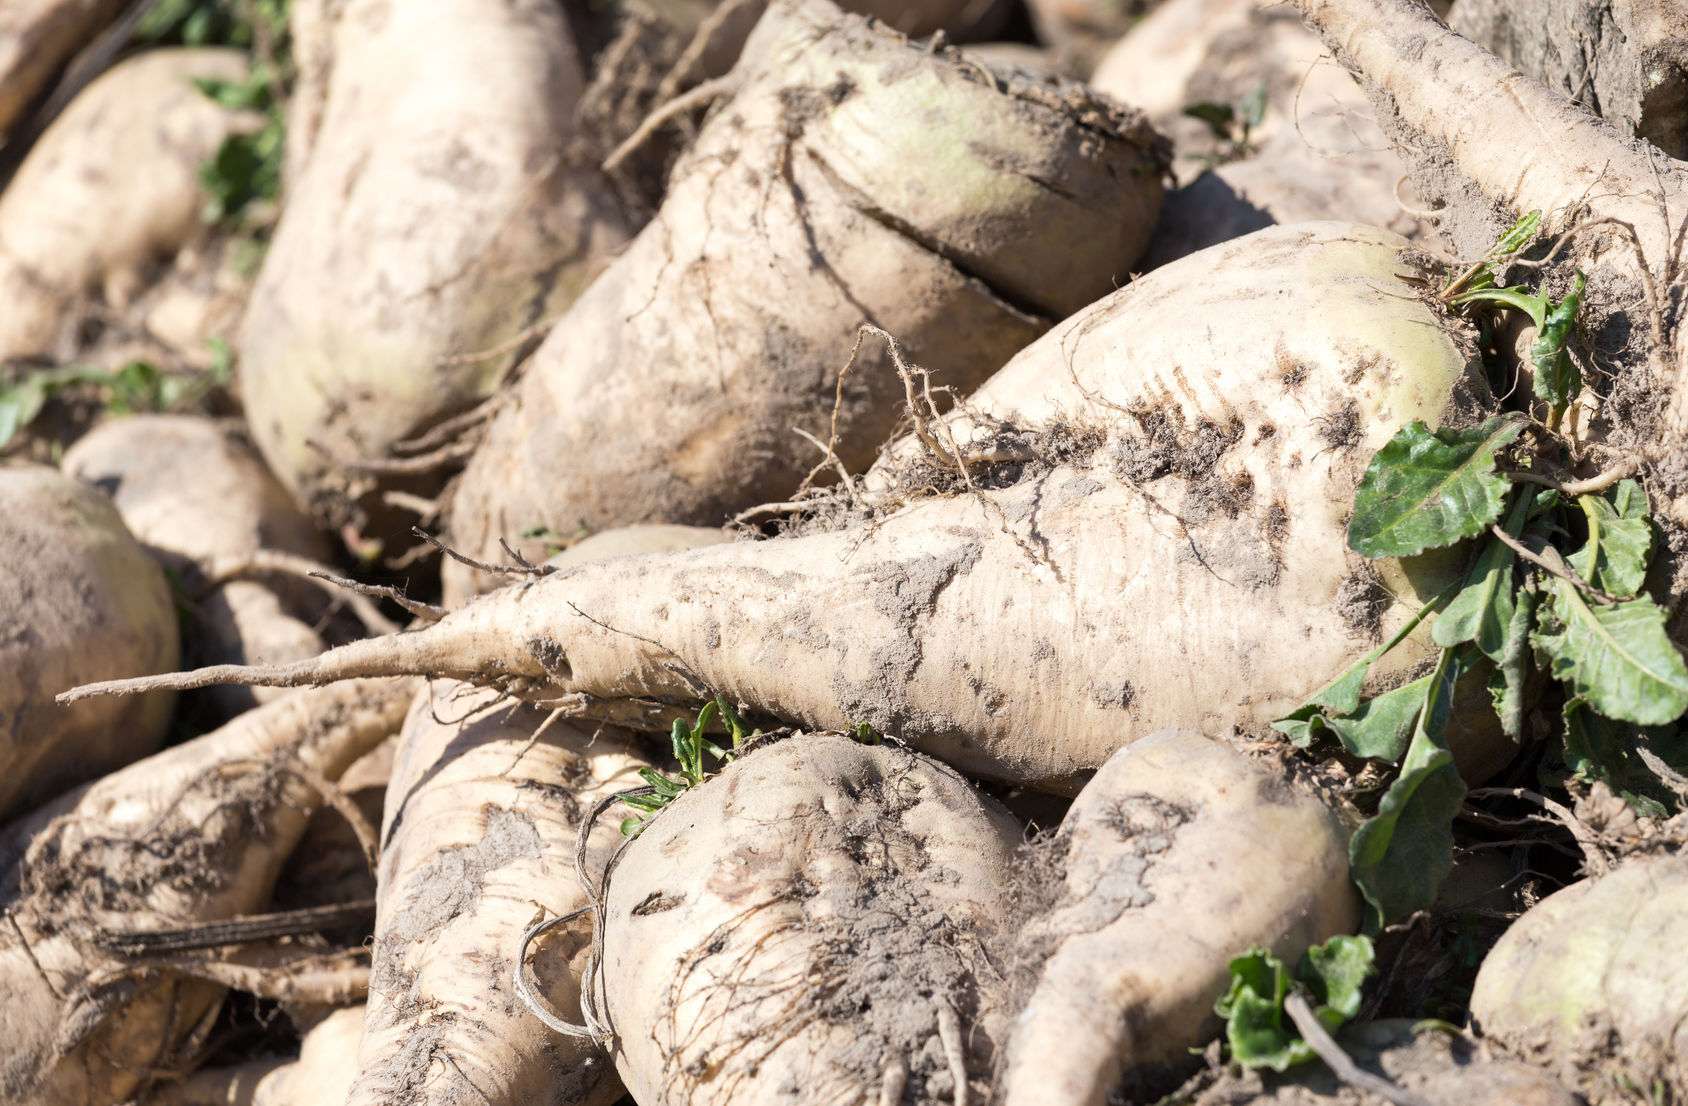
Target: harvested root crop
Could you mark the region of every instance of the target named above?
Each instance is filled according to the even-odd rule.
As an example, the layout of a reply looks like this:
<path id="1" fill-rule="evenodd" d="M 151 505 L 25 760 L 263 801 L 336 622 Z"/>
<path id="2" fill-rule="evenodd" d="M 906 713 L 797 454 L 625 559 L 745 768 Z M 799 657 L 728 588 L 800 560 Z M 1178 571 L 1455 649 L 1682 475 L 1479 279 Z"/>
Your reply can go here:
<path id="1" fill-rule="evenodd" d="M 412 681 L 369 681 L 295 694 L 249 712 L 218 730 L 86 786 L 10 825 L 0 836 L 0 1039 L 8 1044 L 0 1063 L 0 1102 L 10 1106 L 107 1106 L 133 1097 L 153 1073 L 187 1069 L 216 1015 L 225 980 L 259 975 L 215 953 L 134 952 L 150 932 L 222 922 L 265 909 L 275 877 L 319 799 L 311 778 L 331 780 L 396 728 L 413 694 Z"/>
<path id="2" fill-rule="evenodd" d="M 426 629 L 345 646 L 314 660 L 266 670 L 224 668 L 162 679 L 174 687 L 233 680 L 300 684 L 375 673 L 425 673 L 497 685 L 524 697 L 614 714 L 614 701 L 652 697 L 683 705 L 717 692 L 752 709 L 813 729 L 869 722 L 970 773 L 1071 793 L 1120 746 L 1174 724 L 1214 733 L 1265 729 L 1391 636 L 1465 572 L 1460 551 L 1369 563 L 1346 549 L 1346 510 L 1368 459 L 1406 421 L 1470 418 L 1488 393 L 1469 365 L 1459 325 L 1425 297 L 1397 236 L 1340 223 L 1267 230 L 1155 271 L 1083 312 L 1015 358 L 950 422 L 923 420 L 921 433 L 943 449 L 924 456 L 918 434 L 893 451 L 874 497 L 883 515 L 844 530 L 582 565 L 480 598 Z M 1449 738 L 1463 771 L 1479 777 L 1513 755 L 1474 680 L 1471 712 L 1456 711 Z M 1392 687 L 1435 649 L 1424 625 L 1370 669 L 1371 685 Z"/>
<path id="3" fill-rule="evenodd" d="M 194 86 L 194 77 L 239 82 L 247 76 L 247 60 L 238 50 L 169 49 L 146 52 L 117 66 L 83 91 L 37 142 L 0 199 L 0 333 L 0 361 L 53 353 L 79 302 L 95 293 L 119 312 L 150 282 L 156 268 L 205 232 L 199 170 L 229 134 L 260 122 L 254 114 L 221 106 Z"/>
<path id="4" fill-rule="evenodd" d="M 163 573 L 129 531 L 104 494 L 43 467 L 0 467 L 0 564 L 0 610 L 6 613 L 0 644 L 0 824 L 73 785 L 146 756 L 158 748 L 169 725 L 175 696 L 157 693 L 125 703 L 91 703 L 68 707 L 51 702 L 54 691 L 84 681 L 92 675 L 141 670 L 167 671 L 179 665 L 180 655 L 176 610 Z"/>
<path id="5" fill-rule="evenodd" d="M 789 1103 L 796 1087 L 805 1101 L 948 1103 L 966 1101 L 988 1073 L 992 1048 L 1001 1043 L 1002 1012 L 982 1005 L 981 993 L 995 972 L 983 949 L 1010 925 L 999 881 L 1021 836 L 1018 823 L 955 772 L 901 748 L 863 745 L 839 734 L 799 735 L 744 755 L 715 778 L 688 789 L 645 825 L 608 873 L 600 1011 L 614 1036 L 616 1065 L 634 1098 L 645 1105 Z"/>
<path id="6" fill-rule="evenodd" d="M 12 0 L 0 14 L 0 138 L 4 136 L 40 91 L 44 90 L 60 67 L 123 9 L 122 0 Z"/>
<path id="7" fill-rule="evenodd" d="M 1156 126 L 1175 139 L 1181 189 L 1171 194 L 1145 264 L 1147 269 L 1264 226 L 1320 219 L 1341 219 L 1380 226 L 1417 239 L 1429 227 L 1404 208 L 1395 188 L 1407 171 L 1381 133 L 1361 88 L 1286 3 L 1262 8 L 1249 0 L 1172 0 L 1149 15 L 1106 55 L 1091 82 L 1101 91 L 1144 108 Z"/>
<path id="8" fill-rule="evenodd" d="M 1558 0 L 1533 6 L 1527 19 L 1502 0 L 1463 0 L 1454 7 L 1450 25 L 1461 35 L 1485 47 L 1529 77 L 1598 114 L 1623 133 L 1650 141 L 1674 159 L 1688 158 L 1688 6 L 1680 0 Z"/>
<path id="9" fill-rule="evenodd" d="M 1688 863 L 1683 856 L 1657 855 L 1628 862 L 1606 876 L 1580 881 L 1548 897 L 1513 924 L 1484 961 L 1471 996 L 1472 1018 L 1484 1037 L 1525 1059 L 1551 1067 L 1592 1102 L 1623 1101 L 1622 1087 L 1661 1088 L 1668 1102 L 1688 1093 L 1688 965 L 1677 953 L 1688 940 Z"/>
<path id="10" fill-rule="evenodd" d="M 157 1089 L 142 1100 L 140 1106 L 341 1106 L 346 1100 L 355 1070 L 355 1058 L 364 1016 L 363 1005 L 338 1010 L 321 1021 L 305 1035 L 297 1060 L 260 1060 L 230 1068 L 207 1069 Z"/>
<path id="11" fill-rule="evenodd" d="M 584 83 L 564 15 L 554 7 L 469 0 L 416 4 L 355 0 L 332 16 L 332 59 L 319 127 L 300 132 L 312 148 L 295 178 L 240 333 L 241 381 L 255 440 L 280 480 L 325 520 L 360 521 L 356 503 L 383 475 L 412 490 L 438 490 L 445 465 L 465 454 L 400 446 L 492 395 L 534 328 L 549 321 L 578 295 L 625 233 L 595 170 L 574 164 L 572 114 Z"/>
<path id="12" fill-rule="evenodd" d="M 184 649 L 191 663 L 283 663 L 316 655 L 326 646 L 312 624 L 323 606 L 321 590 L 301 574 L 331 561 L 332 549 L 242 439 L 229 428 L 199 417 L 144 415 L 106 422 L 76 443 L 63 457 L 62 471 L 108 492 L 132 533 L 179 578 L 193 599 L 195 633 Z M 218 695 L 218 709 L 229 718 L 254 704 L 251 694 Z M 277 566 L 292 570 L 276 576 Z"/>
<path id="13" fill-rule="evenodd" d="M 1219 1025 L 1212 1006 L 1230 984 L 1229 958 L 1253 946 L 1266 947 L 1291 964 L 1309 947 L 1359 925 L 1359 901 L 1348 872 L 1347 831 L 1322 800 L 1292 783 L 1281 767 L 1251 759 L 1225 744 L 1196 732 L 1172 730 L 1149 736 L 1114 755 L 1078 797 L 1048 849 L 1048 875 L 1057 881 L 1049 907 L 1022 932 L 1022 960 L 1035 977 L 1008 1039 L 999 1093 L 1003 1106 L 1102 1106 L 1124 1079 L 1185 1066 L 1190 1050 L 1210 1040 Z"/>
<path id="14" fill-rule="evenodd" d="M 738 93 L 716 111 L 671 179 L 668 199 L 655 219 L 554 329 L 495 418 L 453 497 L 448 527 L 453 546 L 483 561 L 500 559 L 499 541 L 542 529 L 560 533 L 650 521 L 719 525 L 738 509 L 787 498 L 828 453 L 859 470 L 890 432 L 902 406 L 903 386 L 877 349 L 870 348 L 844 373 L 852 339 L 864 317 L 896 334 L 951 388 L 969 390 L 1056 319 L 1079 309 L 1125 274 L 1147 241 L 1160 200 L 1160 142 L 1135 113 L 1081 91 L 999 78 L 961 55 L 931 52 L 819 0 L 783 0 L 770 6 L 730 79 Z M 491 583 L 448 565 L 448 599 Z"/>
<path id="15" fill-rule="evenodd" d="M 1631 139 L 1447 28 L 1414 0 L 1298 0 L 1298 5 L 1373 96 L 1383 128 L 1407 155 L 1416 189 L 1426 202 L 1442 205 L 1443 233 L 1469 256 L 1479 256 L 1520 214 L 1542 210 L 1544 234 L 1569 236 L 1559 254 L 1560 264 L 1585 270 L 1588 282 L 1579 328 L 1600 358 L 1604 399 L 1600 415 L 1577 427 L 1576 434 L 1591 445 L 1574 474 L 1606 487 L 1624 475 L 1642 474 L 1657 515 L 1688 527 L 1688 332 L 1680 299 L 1666 293 L 1681 278 L 1680 233 L 1688 215 L 1688 170 Z M 1679 596 L 1688 585 L 1678 580 L 1672 591 Z"/>
<path id="16" fill-rule="evenodd" d="M 415 1106 L 473 1101 L 607 1103 L 622 1095 L 608 1061 L 589 1043 L 560 1039 L 513 997 L 522 933 L 541 915 L 565 915 L 586 903 L 575 873 L 577 830 L 588 810 L 605 795 L 641 785 L 636 770 L 649 764 L 622 733 L 559 721 L 542 709 L 503 702 L 494 694 L 445 681 L 419 692 L 406 724 L 385 813 L 370 996 L 350 1100 L 351 1106 Z M 575 1015 L 587 942 L 564 937 L 539 944 L 531 967 L 551 1008 Z M 588 858 L 600 867 L 619 838 L 608 822 L 589 842 Z"/>

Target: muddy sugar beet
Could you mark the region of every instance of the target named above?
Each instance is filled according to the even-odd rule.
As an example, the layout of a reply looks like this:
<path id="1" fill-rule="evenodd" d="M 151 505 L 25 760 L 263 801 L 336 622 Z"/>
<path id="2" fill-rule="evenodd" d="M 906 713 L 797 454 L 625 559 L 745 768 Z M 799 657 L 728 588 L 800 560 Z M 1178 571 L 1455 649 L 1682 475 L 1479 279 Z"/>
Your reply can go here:
<path id="1" fill-rule="evenodd" d="M 691 702 L 704 686 L 754 710 L 816 730 L 869 722 L 970 773 L 1071 793 L 1118 748 L 1166 726 L 1261 729 L 1342 673 L 1460 576 L 1460 553 L 1369 563 L 1346 549 L 1346 506 L 1370 457 L 1404 422 L 1476 418 L 1488 396 L 1461 325 L 1430 300 L 1404 240 L 1376 229 L 1331 223 L 1271 229 L 1165 266 L 1083 311 L 1007 364 L 952 422 L 963 455 L 1024 457 L 981 467 L 973 494 L 909 438 L 860 494 L 883 505 L 871 520 L 802 536 L 580 565 L 479 598 L 427 629 L 346 646 L 316 660 L 270 669 L 218 669 L 169 681 L 186 686 L 226 680 L 297 683 L 379 673 L 426 673 L 498 685 L 534 699 L 586 694 L 598 708 L 641 696 Z M 1449 736 L 1464 769 L 1478 775 L 1512 755 L 1486 707 Z M 1425 627 L 1372 668 L 1373 680 L 1393 679 L 1435 648 Z"/>
<path id="2" fill-rule="evenodd" d="M 951 387 L 969 391 L 1039 333 L 1123 280 L 1146 244 L 1159 209 L 1164 150 L 1138 113 L 1079 89 L 1000 78 L 954 54 L 937 54 L 820 0 L 783 0 L 770 6 L 733 74 L 738 94 L 718 106 L 670 180 L 667 199 L 656 217 L 550 333 L 491 425 L 452 500 L 448 526 L 453 546 L 481 559 L 500 559 L 499 543 L 541 528 L 563 534 L 642 522 L 719 524 L 736 511 L 788 495 L 822 454 L 793 433 L 796 426 L 827 442 L 837 400 L 837 454 L 852 468 L 866 467 L 902 412 L 902 386 L 882 352 L 872 346 L 840 381 L 857 327 L 867 316 L 897 335 Z M 497 584 L 453 563 L 445 568 L 448 596 Z"/>
<path id="3" fill-rule="evenodd" d="M 414 693 L 412 680 L 360 682 L 300 692 L 246 713 L 210 734 L 153 756 L 64 796 L 0 832 L 0 906 L 10 924 L 0 930 L 0 1101 L 5 1106 L 107 1106 L 133 1098 L 149 1071 L 193 1060 L 203 1040 L 195 1028 L 214 1014 L 229 981 L 252 985 L 234 953 L 210 959 L 153 954 L 142 971 L 105 936 L 217 922 L 265 910 L 277 873 L 304 829 L 319 796 L 304 780 L 305 769 L 331 781 L 397 728 Z"/>
<path id="4" fill-rule="evenodd" d="M 609 871 L 601 990 L 606 1023 L 615 1036 L 617 1069 L 641 1106 L 783 1103 L 792 1100 L 951 1103 L 977 1097 L 988 1085 L 990 1049 L 1001 1040 L 1002 1012 L 980 1003 L 979 982 L 993 971 L 983 949 L 1011 925 L 1001 884 L 1022 834 L 1019 824 L 957 773 L 903 748 L 864 745 L 838 734 L 799 735 L 749 754 L 659 812 Z"/>

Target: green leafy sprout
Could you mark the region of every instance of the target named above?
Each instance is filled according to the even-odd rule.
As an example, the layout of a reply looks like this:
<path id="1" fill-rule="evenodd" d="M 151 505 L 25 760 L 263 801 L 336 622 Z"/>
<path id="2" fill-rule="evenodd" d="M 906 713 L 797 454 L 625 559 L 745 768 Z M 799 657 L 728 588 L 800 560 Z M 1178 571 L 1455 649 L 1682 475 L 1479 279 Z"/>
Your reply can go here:
<path id="1" fill-rule="evenodd" d="M 1231 986 L 1213 1008 L 1226 1021 L 1225 1036 L 1232 1059 L 1248 1068 L 1266 1067 L 1280 1073 L 1315 1057 L 1313 1049 L 1286 1018 L 1285 1001 L 1294 990 L 1302 991 L 1326 1032 L 1333 1032 L 1359 1012 L 1363 982 L 1375 972 L 1373 942 L 1364 936 L 1337 936 L 1304 952 L 1293 977 L 1280 958 L 1257 945 L 1229 962 Z"/>
<path id="2" fill-rule="evenodd" d="M 1267 95 L 1267 87 L 1261 83 L 1236 104 L 1211 101 L 1192 102 L 1183 108 L 1182 114 L 1205 123 L 1219 144 L 1218 153 L 1198 155 L 1197 159 L 1211 168 L 1245 157 L 1252 151 L 1251 134 L 1264 120 Z"/>
<path id="3" fill-rule="evenodd" d="M 256 204 L 272 201 L 279 195 L 285 143 L 284 102 L 295 76 L 288 25 L 290 0 L 158 0 L 136 26 L 134 38 L 145 43 L 236 47 L 248 51 L 254 58 L 248 77 L 241 81 L 194 79 L 199 91 L 227 108 L 262 112 L 265 124 L 251 133 L 229 135 L 200 169 L 200 182 L 207 195 L 206 222 L 235 223 Z"/>
<path id="4" fill-rule="evenodd" d="M 72 364 L 27 372 L 10 384 L 0 384 L 0 450 L 38 417 L 52 396 L 74 388 L 91 389 L 102 397 L 104 411 L 113 416 L 174 410 L 193 403 L 217 387 L 227 384 L 232 375 L 232 355 L 225 340 L 217 337 L 210 342 L 214 357 L 208 370 L 195 374 L 166 373 L 145 360 L 130 361 L 114 371 L 83 364 Z"/>
<path id="5" fill-rule="evenodd" d="M 730 762 L 736 758 L 747 740 L 758 735 L 760 731 L 750 732 L 743 721 L 722 697 L 718 696 L 701 708 L 695 721 L 689 723 L 683 718 L 674 719 L 671 732 L 672 751 L 681 768 L 678 778 L 670 777 L 650 768 L 640 769 L 639 774 L 652 791 L 648 794 L 627 796 L 622 801 L 639 813 L 623 820 L 619 826 L 623 837 L 635 837 L 647 821 L 685 791 L 703 782 L 710 774 L 705 758 L 706 753 L 718 762 Z M 718 719 L 731 742 L 725 748 L 710 739 L 707 732 Z"/>
<path id="6" fill-rule="evenodd" d="M 1688 737 L 1678 724 L 1688 710 L 1688 667 L 1665 631 L 1665 613 L 1641 588 L 1656 545 L 1646 494 L 1633 479 L 1580 495 L 1563 494 L 1534 468 L 1555 470 L 1563 448 L 1551 429 L 1582 387 L 1574 368 L 1544 392 L 1543 358 L 1562 358 L 1582 288 L 1580 273 L 1571 294 L 1557 304 L 1497 284 L 1497 265 L 1528 244 L 1540 222 L 1532 211 L 1484 259 L 1448 286 L 1449 303 L 1526 309 L 1542 326 L 1537 348 L 1538 388 L 1553 408 L 1546 428 L 1521 414 L 1503 414 L 1466 430 L 1433 430 L 1417 421 L 1400 430 L 1372 459 L 1360 482 L 1348 530 L 1349 548 L 1368 558 L 1402 557 L 1462 544 L 1471 551 L 1464 580 L 1431 601 L 1394 636 L 1273 726 L 1302 748 L 1321 738 L 1333 739 L 1352 755 L 1398 766 L 1399 772 L 1350 844 L 1350 870 L 1366 901 L 1368 933 L 1430 905 L 1452 864 L 1452 825 L 1466 798 L 1445 737 L 1456 683 L 1486 663 L 1491 700 L 1507 734 L 1522 741 L 1524 688 L 1538 671 L 1560 682 L 1566 695 L 1560 749 L 1568 774 L 1605 783 L 1646 814 L 1663 814 L 1676 796 L 1648 764 L 1688 765 Z M 1368 668 L 1432 615 L 1431 637 L 1440 650 L 1432 673 L 1374 698 L 1361 698 Z"/>

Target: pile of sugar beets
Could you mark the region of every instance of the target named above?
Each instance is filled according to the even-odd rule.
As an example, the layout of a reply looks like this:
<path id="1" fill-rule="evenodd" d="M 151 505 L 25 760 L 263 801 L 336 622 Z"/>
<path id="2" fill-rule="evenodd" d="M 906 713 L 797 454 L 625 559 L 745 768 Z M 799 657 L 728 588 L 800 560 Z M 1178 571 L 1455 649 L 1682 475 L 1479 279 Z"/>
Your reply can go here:
<path id="1" fill-rule="evenodd" d="M 514 1106 L 531 1104 L 1676 1103 L 1688 1088 L 1688 161 L 1688 6 L 1683 0 L 1167 1 L 820 0 L 16 0 L 0 19 L 0 1105 Z"/>

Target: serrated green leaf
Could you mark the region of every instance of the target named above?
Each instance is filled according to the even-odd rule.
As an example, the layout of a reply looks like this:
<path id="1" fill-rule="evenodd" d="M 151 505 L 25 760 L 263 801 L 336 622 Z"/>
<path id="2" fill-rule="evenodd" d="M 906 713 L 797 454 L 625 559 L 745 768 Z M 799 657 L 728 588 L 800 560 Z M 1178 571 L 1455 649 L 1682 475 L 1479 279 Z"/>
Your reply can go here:
<path id="1" fill-rule="evenodd" d="M 1646 597 L 1608 606 L 1593 606 L 1575 585 L 1557 578 L 1551 581 L 1543 613 L 1548 622 L 1535 633 L 1534 643 L 1549 660 L 1552 674 L 1570 687 L 1572 693 L 1608 717 L 1646 725 L 1664 725 L 1688 712 L 1688 669 L 1664 630 L 1665 613 Z"/>
<path id="2" fill-rule="evenodd" d="M 1641 589 L 1653 551 L 1653 535 L 1645 494 L 1635 481 L 1625 480 L 1612 490 L 1611 498 L 1594 495 L 1579 496 L 1576 501 L 1587 519 L 1589 536 L 1584 546 L 1566 560 L 1580 577 L 1599 590 L 1618 596 L 1633 596 Z"/>
<path id="3" fill-rule="evenodd" d="M 1233 1060 L 1251 1068 L 1267 1067 L 1280 1072 L 1312 1058 L 1314 1054 L 1284 1013 L 1284 1002 L 1294 984 L 1284 963 L 1268 950 L 1257 946 L 1230 961 L 1231 985 L 1213 1008 L 1226 1022 L 1226 1037 Z M 1359 1010 L 1363 981 L 1371 974 L 1374 955 L 1369 938 L 1339 936 L 1305 951 L 1295 976 L 1300 985 L 1312 994 L 1315 1017 L 1332 1032 Z"/>
<path id="4" fill-rule="evenodd" d="M 1280 959 L 1257 945 L 1247 953 L 1229 961 L 1232 980 L 1230 988 L 1215 1004 L 1215 1011 L 1226 1020 L 1226 1035 L 1233 1059 L 1249 1067 L 1268 1067 L 1280 1072 L 1308 1058 L 1310 1051 L 1294 1032 L 1284 1024 L 1283 1004 L 1290 982 L 1288 970 Z"/>
<path id="5" fill-rule="evenodd" d="M 1371 932 L 1432 904 L 1441 883 L 1452 867 L 1452 822 L 1462 805 L 1466 790 L 1446 746 L 1445 731 L 1453 687 L 1464 667 L 1462 651 L 1444 649 L 1432 676 L 1401 774 L 1384 795 L 1377 814 L 1359 827 L 1350 841 L 1350 871 L 1368 905 L 1365 931 Z"/>
<path id="6" fill-rule="evenodd" d="M 1319 1004 L 1338 1017 L 1338 1024 L 1355 1016 L 1360 1008 L 1364 981 L 1375 973 L 1375 952 L 1372 941 L 1365 936 L 1343 936 L 1330 937 L 1324 944 L 1311 947 L 1305 953 L 1297 976 L 1308 984 Z"/>
<path id="7" fill-rule="evenodd" d="M 1370 558 L 1409 556 L 1476 536 L 1499 516 L 1511 486 L 1507 479 L 1496 472 L 1496 453 L 1515 439 L 1526 423 L 1520 415 L 1489 418 L 1481 427 L 1463 431 L 1433 431 L 1417 420 L 1405 427 L 1374 456 L 1360 483 L 1348 532 L 1349 547 Z"/>

